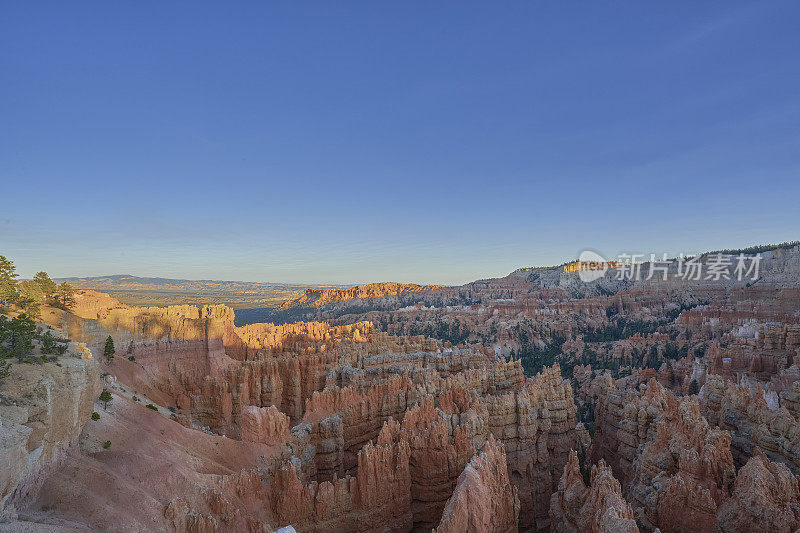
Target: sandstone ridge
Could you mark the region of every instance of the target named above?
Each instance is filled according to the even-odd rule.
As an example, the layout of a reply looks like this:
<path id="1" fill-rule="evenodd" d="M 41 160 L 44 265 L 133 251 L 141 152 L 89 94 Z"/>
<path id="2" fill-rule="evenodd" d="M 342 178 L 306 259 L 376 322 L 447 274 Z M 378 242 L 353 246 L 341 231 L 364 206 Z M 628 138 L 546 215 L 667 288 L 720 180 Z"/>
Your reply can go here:
<path id="1" fill-rule="evenodd" d="M 430 285 L 422 286 L 415 284 L 406 284 L 394 282 L 384 282 L 356 286 L 344 289 L 306 289 L 303 295 L 298 298 L 286 302 L 280 306 L 281 310 L 296 307 L 319 307 L 327 304 L 357 299 L 370 299 L 409 293 L 424 292 L 442 288 L 438 286 Z"/>

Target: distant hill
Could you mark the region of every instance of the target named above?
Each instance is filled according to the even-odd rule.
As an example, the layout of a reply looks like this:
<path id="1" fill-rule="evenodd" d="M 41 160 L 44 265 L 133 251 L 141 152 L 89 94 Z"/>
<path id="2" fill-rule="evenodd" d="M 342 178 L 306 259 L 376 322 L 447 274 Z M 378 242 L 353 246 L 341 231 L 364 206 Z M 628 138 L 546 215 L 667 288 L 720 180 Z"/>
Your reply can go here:
<path id="1" fill-rule="evenodd" d="M 224 304 L 236 308 L 275 307 L 286 301 L 302 296 L 304 289 L 321 289 L 338 287 L 330 285 L 319 285 L 213 280 L 193 280 L 152 277 L 142 277 L 126 274 L 101 276 L 57 278 L 57 282 L 65 281 L 77 289 L 89 289 L 107 293 L 126 304 L 133 305 L 154 305 L 159 306 L 183 304 Z"/>

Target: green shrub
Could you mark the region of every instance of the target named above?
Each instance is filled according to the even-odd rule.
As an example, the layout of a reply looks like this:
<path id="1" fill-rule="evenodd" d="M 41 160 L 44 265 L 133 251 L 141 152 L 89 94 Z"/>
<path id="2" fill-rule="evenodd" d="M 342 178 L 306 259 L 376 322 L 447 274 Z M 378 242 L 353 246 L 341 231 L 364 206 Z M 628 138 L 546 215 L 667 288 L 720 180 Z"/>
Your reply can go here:
<path id="1" fill-rule="evenodd" d="M 48 329 L 40 338 L 41 346 L 41 350 L 42 354 L 51 354 L 56 353 L 56 339 Z"/>
<path id="2" fill-rule="evenodd" d="M 134 362 L 136 361 L 135 356 L 132 355 L 128 357 L 128 360 Z"/>
<path id="3" fill-rule="evenodd" d="M 112 441 L 108 440 L 104 442 L 102 446 L 104 450 L 105 449 L 109 449 L 111 446 L 111 442 Z"/>
<path id="4" fill-rule="evenodd" d="M 91 419 L 94 421 L 96 421 L 100 419 L 100 417 L 99 413 L 95 412 L 94 411 L 91 415 Z"/>
<path id="5" fill-rule="evenodd" d="M 147 408 L 156 411 L 158 411 L 158 409 L 155 405 L 151 404 L 147 404 L 146 407 Z"/>
<path id="6" fill-rule="evenodd" d="M 107 403 L 112 400 L 112 396 L 110 392 L 106 389 L 104 389 L 99 397 L 99 400 L 104 403 L 104 411 L 107 407 Z"/>

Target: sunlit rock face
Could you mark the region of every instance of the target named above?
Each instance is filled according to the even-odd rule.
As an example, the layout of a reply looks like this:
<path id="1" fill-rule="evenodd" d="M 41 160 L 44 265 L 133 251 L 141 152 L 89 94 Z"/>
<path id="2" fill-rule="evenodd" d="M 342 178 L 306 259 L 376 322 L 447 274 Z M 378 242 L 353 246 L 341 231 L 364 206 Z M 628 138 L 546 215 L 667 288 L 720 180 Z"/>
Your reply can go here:
<path id="1" fill-rule="evenodd" d="M 383 282 L 357 286 L 344 289 L 306 289 L 302 296 L 282 304 L 281 308 L 286 309 L 297 307 L 318 307 L 328 304 L 358 299 L 370 299 L 425 292 L 442 288 L 438 286 L 422 286 L 414 284 L 406 284 L 391 282 Z"/>
<path id="2" fill-rule="evenodd" d="M 520 506 L 516 490 L 509 482 L 505 455 L 501 446 L 490 436 L 480 454 L 473 457 L 459 476 L 456 487 L 443 512 L 439 525 L 434 531 L 440 533 L 475 531 L 512 532 L 518 530 L 518 517 Z"/>
<path id="3" fill-rule="evenodd" d="M 77 448 L 82 427 L 89 419 L 100 391 L 100 366 L 81 344 L 72 343 L 66 353 L 59 357 L 58 365 L 52 363 L 38 364 L 13 364 L 11 374 L 0 383 L 0 520 L 14 518 L 18 511 L 35 499 L 45 479 L 64 464 L 70 451 Z"/>

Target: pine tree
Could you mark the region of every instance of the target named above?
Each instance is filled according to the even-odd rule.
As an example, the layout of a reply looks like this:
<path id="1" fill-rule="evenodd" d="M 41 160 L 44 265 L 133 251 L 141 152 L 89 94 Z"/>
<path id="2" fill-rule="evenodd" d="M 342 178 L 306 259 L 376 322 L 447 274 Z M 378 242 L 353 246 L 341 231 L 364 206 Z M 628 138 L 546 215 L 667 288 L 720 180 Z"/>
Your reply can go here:
<path id="1" fill-rule="evenodd" d="M 24 280 L 18 284 L 18 295 L 16 300 L 16 304 L 24 309 L 27 314 L 34 317 L 38 317 L 40 306 L 45 303 L 45 294 L 39 283 L 29 280 Z"/>
<path id="2" fill-rule="evenodd" d="M 62 282 L 58 287 L 55 298 L 61 307 L 70 308 L 75 305 L 75 301 L 74 292 L 73 288 L 66 282 Z"/>
<path id="3" fill-rule="evenodd" d="M 39 272 L 34 276 L 33 281 L 38 284 L 46 298 L 48 296 L 54 294 L 57 290 L 57 286 L 55 282 L 51 279 L 47 273 L 42 271 L 43 272 Z"/>
<path id="4" fill-rule="evenodd" d="M 104 405 L 104 409 L 105 411 L 107 407 L 107 403 L 112 400 L 112 396 L 110 392 L 106 389 L 104 389 L 99 397 L 99 399 Z"/>
<path id="5" fill-rule="evenodd" d="M 0 299 L 6 307 L 10 303 L 16 301 L 17 296 L 16 283 L 16 279 L 18 276 L 15 269 L 14 263 L 6 258 L 5 256 L 0 255 Z"/>
<path id="6" fill-rule="evenodd" d="M 115 350 L 113 338 L 109 335 L 106 340 L 104 351 L 104 355 L 106 359 L 109 363 L 114 359 Z"/>
<path id="7" fill-rule="evenodd" d="M 699 391 L 699 386 L 697 381 L 693 379 L 690 383 L 689 388 L 689 393 L 690 395 L 697 394 Z"/>
<path id="8" fill-rule="evenodd" d="M 16 356 L 20 362 L 28 355 L 32 353 L 34 347 L 32 342 L 36 334 L 36 323 L 24 313 L 8 322 L 8 335 L 10 343 L 10 349 L 11 355 Z"/>

